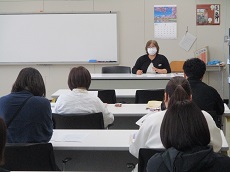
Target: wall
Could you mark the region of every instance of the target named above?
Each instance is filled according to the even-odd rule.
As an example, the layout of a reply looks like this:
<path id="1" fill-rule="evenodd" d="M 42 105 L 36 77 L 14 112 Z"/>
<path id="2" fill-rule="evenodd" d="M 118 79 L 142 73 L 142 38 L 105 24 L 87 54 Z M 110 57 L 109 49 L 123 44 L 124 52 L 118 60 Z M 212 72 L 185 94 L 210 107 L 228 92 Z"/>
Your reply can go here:
<path id="1" fill-rule="evenodd" d="M 228 35 L 228 28 L 230 28 L 230 21 L 228 16 L 230 15 L 230 2 L 227 0 L 190 0 L 185 3 L 181 0 L 173 0 L 169 1 L 165 0 L 0 0 L 0 13 L 8 13 L 15 12 L 19 13 L 30 12 L 85 12 L 118 11 L 118 31 L 119 33 L 118 44 L 120 60 L 120 65 L 133 66 L 137 58 L 145 53 L 144 48 L 146 42 L 150 39 L 154 39 L 153 30 L 154 32 L 153 19 L 153 5 L 177 5 L 177 19 L 178 35 L 176 40 L 157 40 L 160 46 L 160 53 L 165 55 L 169 61 L 176 60 L 184 60 L 193 56 L 195 50 L 208 45 L 210 50 L 210 60 L 217 59 L 226 62 L 228 57 L 228 47 L 226 43 L 224 43 L 224 35 Z M 49 99 L 51 94 L 60 88 L 67 88 L 67 77 L 70 69 L 78 64 L 71 65 L 50 65 L 46 66 L 38 65 L 33 66 L 41 72 L 45 80 L 47 91 L 47 96 Z M 220 25 L 216 26 L 196 26 L 196 4 L 220 4 L 221 14 Z M 0 66 L 0 77 L 1 83 L 0 92 L 0 96 L 4 95 L 10 92 L 13 83 L 19 71 L 26 66 L 24 65 L 11 65 L 7 66 Z M 189 52 L 185 51 L 179 47 L 179 43 L 188 28 L 189 32 L 197 37 L 197 40 Z M 219 73 L 213 72 L 205 76 L 205 82 L 207 82 L 214 87 L 221 93 L 221 87 Z M 228 66 L 224 74 L 224 98 L 228 98 L 229 91 L 227 82 L 228 72 Z M 100 73 L 102 65 L 85 65 L 91 73 Z"/>

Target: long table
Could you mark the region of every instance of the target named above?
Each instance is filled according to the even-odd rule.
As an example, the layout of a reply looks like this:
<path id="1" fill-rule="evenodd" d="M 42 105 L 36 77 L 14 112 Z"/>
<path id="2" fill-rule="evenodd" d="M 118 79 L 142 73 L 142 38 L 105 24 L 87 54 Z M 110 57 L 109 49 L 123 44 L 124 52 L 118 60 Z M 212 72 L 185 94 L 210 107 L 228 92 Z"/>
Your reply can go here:
<path id="1" fill-rule="evenodd" d="M 139 89 L 115 89 L 115 91 L 117 102 L 136 103 L 135 102 L 135 98 L 136 90 L 141 90 Z M 58 90 L 51 95 L 51 99 L 52 97 L 53 101 L 56 101 L 58 97 L 62 94 L 66 94 L 72 91 L 69 89 L 60 89 Z M 91 95 L 92 94 L 96 96 L 98 95 L 98 91 L 94 91 L 90 90 L 88 91 Z M 156 89 L 163 89 L 161 88 L 153 88 Z"/>
<path id="2" fill-rule="evenodd" d="M 144 74 L 140 75 L 132 74 L 106 74 L 94 73 L 96 74 L 91 74 L 91 84 L 90 88 L 93 89 L 142 89 L 148 89 L 161 88 L 165 88 L 165 87 L 167 83 L 172 77 L 179 76 L 183 76 L 183 74 L 181 73 L 157 74 Z"/>
<path id="3" fill-rule="evenodd" d="M 135 98 L 136 90 L 139 90 L 137 89 L 115 89 L 116 97 L 119 98 Z M 71 89 L 60 89 L 58 90 L 51 95 L 52 98 L 56 99 L 62 94 L 66 94 L 72 91 L 69 90 Z M 99 91 L 90 91 L 88 92 L 97 96 L 98 92 Z"/>
<path id="4" fill-rule="evenodd" d="M 137 130 L 108 130 L 54 130 L 52 138 L 50 142 L 52 143 L 54 148 L 56 161 L 60 163 L 61 166 L 61 160 L 68 156 L 74 159 L 67 164 L 67 170 L 84 171 L 121 171 L 129 171 L 126 167 L 126 163 L 137 163 L 137 159 L 129 153 L 129 146 L 131 143 L 133 134 L 137 132 Z M 223 134 L 221 131 L 222 141 L 222 151 L 228 151 L 229 147 Z"/>
<path id="5" fill-rule="evenodd" d="M 137 164 L 137 159 L 129 153 L 128 149 L 131 142 L 132 134 L 138 130 L 104 130 L 54 130 L 52 138 L 50 142 L 53 144 L 56 162 L 59 167 L 63 166 L 61 161 L 67 157 L 71 157 L 72 159 L 66 166 L 66 171 L 132 171 L 126 167 L 127 163 Z"/>
<path id="6" fill-rule="evenodd" d="M 115 118 L 114 125 L 110 128 L 113 129 L 137 129 L 139 128 L 137 124 L 136 126 L 136 121 L 140 119 L 143 116 L 150 112 L 150 110 L 145 108 L 148 106 L 145 104 L 122 104 L 122 106 L 121 107 L 117 107 L 113 104 L 105 104 L 110 112 L 113 113 L 113 114 Z M 230 125 L 230 111 L 227 105 L 225 103 L 225 111 L 222 119 L 223 121 L 223 130 L 229 141 L 230 143 L 230 137 L 227 135 L 230 135 L 228 131 L 230 131 L 229 129 Z M 51 104 L 52 112 L 56 103 L 51 103 Z"/>

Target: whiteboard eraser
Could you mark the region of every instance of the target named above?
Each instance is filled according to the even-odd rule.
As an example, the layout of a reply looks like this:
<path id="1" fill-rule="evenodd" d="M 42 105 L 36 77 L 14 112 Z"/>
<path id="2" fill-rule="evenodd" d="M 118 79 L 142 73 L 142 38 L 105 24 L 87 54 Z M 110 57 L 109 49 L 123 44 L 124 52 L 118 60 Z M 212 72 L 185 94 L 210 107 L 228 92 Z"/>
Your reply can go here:
<path id="1" fill-rule="evenodd" d="M 90 62 L 88 63 L 96 63 L 98 61 L 94 59 L 92 59 L 88 61 Z"/>

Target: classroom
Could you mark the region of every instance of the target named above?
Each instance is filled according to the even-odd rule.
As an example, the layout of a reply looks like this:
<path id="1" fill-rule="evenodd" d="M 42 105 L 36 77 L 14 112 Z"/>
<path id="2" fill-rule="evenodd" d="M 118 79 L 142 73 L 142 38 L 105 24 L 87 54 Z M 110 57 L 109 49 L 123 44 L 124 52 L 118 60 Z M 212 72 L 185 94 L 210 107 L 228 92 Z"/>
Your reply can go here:
<path id="1" fill-rule="evenodd" d="M 160 49 L 159 53 L 165 55 L 169 62 L 174 61 L 184 61 L 187 59 L 195 57 L 195 52 L 201 48 L 208 47 L 208 52 L 207 61 L 219 60 L 224 63 L 223 67 L 206 72 L 203 81 L 215 88 L 224 100 L 228 101 L 230 96 L 229 77 L 229 67 L 228 63 L 230 56 L 229 40 L 230 34 L 230 0 L 190 0 L 185 3 L 179 0 L 113 0 L 0 0 L 0 14 L 19 14 L 34 13 L 38 14 L 55 13 L 84 13 L 95 14 L 99 13 L 106 14 L 112 13 L 117 15 L 117 33 L 116 37 L 117 49 L 117 59 L 108 62 L 92 63 L 80 63 L 76 62 L 70 63 L 26 63 L 2 63 L 0 56 L 0 81 L 1 79 L 0 97 L 10 93 L 13 84 L 20 70 L 26 67 L 34 67 L 40 71 L 44 80 L 46 89 L 46 96 L 50 101 L 54 93 L 60 89 L 68 89 L 67 79 L 70 71 L 73 67 L 79 66 L 83 66 L 88 69 L 91 74 L 95 75 L 100 74 L 103 66 L 114 66 L 116 65 L 133 67 L 137 59 L 141 56 L 145 54 L 145 45 L 148 40 L 155 40 L 158 42 Z M 156 38 L 154 19 L 154 6 L 160 5 L 176 6 L 176 26 L 174 32 L 175 36 L 172 38 Z M 213 25 L 197 25 L 197 6 L 203 4 L 220 4 L 220 16 L 219 24 Z M 196 37 L 195 41 L 188 50 L 183 49 L 180 44 L 184 37 L 188 33 Z M 165 84 L 165 80 L 159 80 L 157 85 L 148 85 L 149 89 L 158 88 Z M 86 158 L 88 153 L 84 153 L 81 158 Z M 111 42 L 107 42 L 108 47 L 103 47 L 108 50 Z M 227 135 L 226 138 L 229 144 L 230 139 Z M 68 153 L 74 156 L 69 148 Z M 107 160 L 115 161 L 116 157 Z M 229 123 L 225 130 L 230 129 Z M 91 155 L 97 158 L 97 153 Z M 85 40 L 86 43 L 92 40 Z M 85 50 L 90 52 L 90 48 Z M 63 156 L 61 152 L 59 157 Z M 70 164 L 74 166 L 72 161 Z M 83 162 L 82 166 L 86 165 Z"/>
<path id="2" fill-rule="evenodd" d="M 77 12 L 106 12 L 110 11 L 118 13 L 118 45 L 119 65 L 133 67 L 136 61 L 136 59 L 145 53 L 144 47 L 147 41 L 154 38 L 153 9 L 155 5 L 177 5 L 177 39 L 157 39 L 160 47 L 160 53 L 166 56 L 170 62 L 174 60 L 185 60 L 194 56 L 194 52 L 198 49 L 208 46 L 209 48 L 209 61 L 214 60 L 219 60 L 226 63 L 229 55 L 228 50 L 228 45 L 224 41 L 224 36 L 228 35 L 230 23 L 228 19 L 230 6 L 229 1 L 207 1 L 193 0 L 185 3 L 175 0 L 169 2 L 165 0 L 140 1 L 136 0 L 117 1 L 91 0 L 77 1 L 79 0 L 63 1 L 60 0 L 56 1 L 44 0 L 28 1 L 26 0 L 8 1 L 0 0 L 0 13 L 26 13 Z M 4 95 L 10 92 L 10 89 L 20 69 L 26 66 L 33 66 L 39 70 L 44 78 L 47 91 L 47 98 L 51 98 L 50 96 L 56 91 L 61 88 L 67 88 L 67 83 L 66 79 L 70 70 L 73 66 L 77 66 L 80 64 L 72 64 L 36 65 L 22 64 L 20 65 L 1 65 L 0 70 L 1 74 L 7 73 L 7 79 L 4 75 L 0 75 L 0 79 L 5 81 L 1 83 L 0 95 Z M 221 12 L 221 16 L 220 25 L 212 26 L 196 26 L 196 4 L 209 4 L 211 3 L 220 4 Z M 224 70 L 224 92 L 221 94 L 220 74 L 217 72 L 210 72 L 209 71 L 207 79 L 210 85 L 217 89 L 224 99 L 228 99 L 229 95 L 228 80 L 228 66 L 226 66 L 226 70 Z M 187 31 L 198 38 L 188 52 L 181 48 L 179 44 L 186 32 Z M 85 64 L 84 66 L 92 73 L 101 73 L 101 67 L 108 64 Z"/>

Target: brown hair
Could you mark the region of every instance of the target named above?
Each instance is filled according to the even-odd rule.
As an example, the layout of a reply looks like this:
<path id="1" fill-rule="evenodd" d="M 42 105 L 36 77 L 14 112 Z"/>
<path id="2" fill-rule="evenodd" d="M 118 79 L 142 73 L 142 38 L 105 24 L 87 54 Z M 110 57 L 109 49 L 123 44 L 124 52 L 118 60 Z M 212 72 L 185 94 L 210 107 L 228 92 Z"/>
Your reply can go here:
<path id="1" fill-rule="evenodd" d="M 23 68 L 20 72 L 14 84 L 13 85 L 11 92 L 17 92 L 26 90 L 30 92 L 35 96 L 41 96 L 45 97 L 46 95 L 46 91 L 44 82 L 42 77 L 40 73 L 37 69 L 30 67 L 26 67 L 28 68 Z"/>
<path id="2" fill-rule="evenodd" d="M 159 53 L 159 46 L 157 42 L 158 41 L 153 40 L 149 40 L 146 44 L 145 49 L 146 53 L 148 54 L 147 48 L 153 43 L 157 49 L 156 55 L 157 54 Z"/>
<path id="3" fill-rule="evenodd" d="M 69 74 L 68 81 L 68 85 L 71 91 L 72 90 L 75 88 L 79 88 L 82 87 L 87 89 L 88 90 L 90 86 L 91 82 L 91 76 L 89 72 L 85 67 L 81 66 L 77 67 L 72 68 Z"/>

